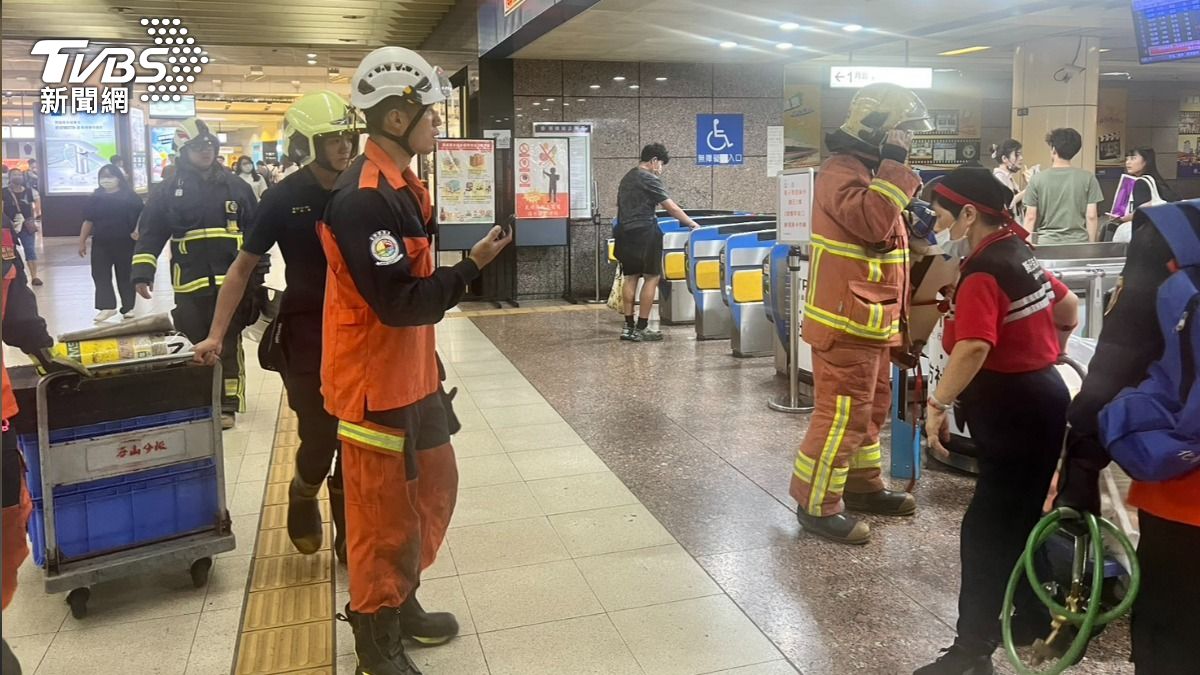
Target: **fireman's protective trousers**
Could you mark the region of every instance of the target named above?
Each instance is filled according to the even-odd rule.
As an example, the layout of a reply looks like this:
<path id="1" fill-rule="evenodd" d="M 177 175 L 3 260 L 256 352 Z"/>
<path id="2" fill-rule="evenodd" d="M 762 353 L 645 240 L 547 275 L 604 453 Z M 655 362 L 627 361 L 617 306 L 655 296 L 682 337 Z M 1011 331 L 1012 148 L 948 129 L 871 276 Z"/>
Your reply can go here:
<path id="1" fill-rule="evenodd" d="M 369 615 L 383 608 L 398 608 L 419 585 L 421 572 L 433 563 L 442 543 L 456 504 L 458 477 L 455 455 L 449 439 L 447 416 L 439 392 L 408 407 L 383 413 L 368 413 L 368 420 L 354 423 L 339 421 L 338 437 L 341 441 L 346 512 L 347 544 L 351 610 Z"/>
<path id="2" fill-rule="evenodd" d="M 891 404 L 890 362 L 889 347 L 849 342 L 835 342 L 831 348 L 823 351 L 813 350 L 814 412 L 797 456 L 789 492 L 803 511 L 814 516 L 829 516 L 842 512 L 842 492 L 867 493 L 884 489 L 881 473 L 880 429 L 887 419 Z"/>

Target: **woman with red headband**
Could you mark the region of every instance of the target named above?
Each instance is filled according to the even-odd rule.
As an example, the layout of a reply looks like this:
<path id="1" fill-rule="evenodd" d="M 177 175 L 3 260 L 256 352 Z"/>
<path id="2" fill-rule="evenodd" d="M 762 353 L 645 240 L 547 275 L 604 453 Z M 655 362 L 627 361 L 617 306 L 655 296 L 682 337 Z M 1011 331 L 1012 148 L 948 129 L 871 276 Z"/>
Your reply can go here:
<path id="1" fill-rule="evenodd" d="M 928 397 L 926 429 L 934 454 L 945 454 L 946 412 L 952 406 L 965 417 L 978 452 L 979 474 L 974 494 L 962 520 L 960 544 L 962 569 L 956 642 L 938 660 L 917 670 L 914 675 L 992 675 L 991 655 L 1000 642 L 1000 610 L 1007 580 L 1030 532 L 1039 519 L 1061 448 L 1069 399 L 1067 388 L 1054 367 L 1077 321 L 1078 300 L 1060 281 L 1045 272 L 1024 239 L 1027 234 L 1006 210 L 1012 193 L 984 168 L 960 168 L 947 175 L 934 189 L 932 203 L 938 217 L 935 229 L 946 253 L 961 258 L 960 277 L 942 340 L 951 358 L 934 392 Z M 1017 597 L 1014 630 L 1019 643 L 1029 643 L 1048 632 L 1049 616 L 1026 586 Z"/>

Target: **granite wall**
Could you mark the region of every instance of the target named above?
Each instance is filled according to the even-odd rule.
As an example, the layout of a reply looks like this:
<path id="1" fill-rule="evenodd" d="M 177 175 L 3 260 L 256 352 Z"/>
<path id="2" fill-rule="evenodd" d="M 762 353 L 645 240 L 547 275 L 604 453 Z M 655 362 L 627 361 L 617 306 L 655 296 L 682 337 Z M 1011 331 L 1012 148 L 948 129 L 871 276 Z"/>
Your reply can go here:
<path id="1" fill-rule="evenodd" d="M 589 121 L 595 124 L 592 146 L 594 176 L 603 224 L 615 216 L 617 187 L 621 177 L 637 163 L 642 145 L 653 142 L 665 143 L 673 159 L 662 176 L 673 199 L 685 208 L 775 211 L 775 179 L 766 177 L 766 126 L 782 124 L 783 65 L 763 65 L 549 61 L 517 60 L 514 65 L 515 136 L 530 135 L 534 121 Z M 742 113 L 745 117 L 746 141 L 745 164 L 739 167 L 696 167 L 695 128 L 697 113 Z M 562 294 L 565 256 L 561 248 L 529 248 L 518 251 L 519 297 L 552 297 Z M 582 297 L 594 296 L 597 228 L 589 221 L 572 222 L 572 290 Z M 601 264 L 601 295 L 606 298 L 613 271 L 606 262 Z M 607 225 L 601 225 L 600 238 L 607 237 Z"/>

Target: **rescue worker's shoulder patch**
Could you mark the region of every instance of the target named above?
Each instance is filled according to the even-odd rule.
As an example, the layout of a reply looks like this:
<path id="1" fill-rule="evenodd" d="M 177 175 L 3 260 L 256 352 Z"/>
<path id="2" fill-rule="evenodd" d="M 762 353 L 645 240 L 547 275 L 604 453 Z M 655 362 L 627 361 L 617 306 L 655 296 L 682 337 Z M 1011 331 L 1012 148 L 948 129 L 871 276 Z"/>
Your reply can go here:
<path id="1" fill-rule="evenodd" d="M 378 230 L 371 235 L 369 241 L 370 252 L 377 266 L 391 265 L 400 261 L 405 256 L 397 239 L 389 230 Z"/>
<path id="2" fill-rule="evenodd" d="M 237 200 L 227 200 L 225 203 L 225 210 L 227 214 L 237 214 L 239 209 Z"/>
<path id="3" fill-rule="evenodd" d="M 1118 278 L 1115 286 L 1111 292 L 1109 300 L 1103 314 L 1107 316 L 1113 309 L 1117 303 L 1123 287 L 1123 276 Z"/>

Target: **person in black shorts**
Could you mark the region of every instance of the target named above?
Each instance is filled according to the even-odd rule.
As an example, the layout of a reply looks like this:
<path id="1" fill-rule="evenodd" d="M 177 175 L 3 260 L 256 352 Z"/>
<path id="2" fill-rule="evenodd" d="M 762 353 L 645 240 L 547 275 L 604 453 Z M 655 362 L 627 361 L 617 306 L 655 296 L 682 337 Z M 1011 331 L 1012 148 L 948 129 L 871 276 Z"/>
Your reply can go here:
<path id="1" fill-rule="evenodd" d="M 618 211 L 614 253 L 624 274 L 623 299 L 625 326 L 619 339 L 632 342 L 662 341 L 662 332 L 648 328 L 648 321 L 661 275 L 663 234 L 657 225 L 656 210 L 660 207 L 685 226 L 693 229 L 698 226 L 669 196 L 660 177 L 664 167 L 670 160 L 667 150 L 661 143 L 651 143 L 642 148 L 640 163 L 623 177 L 618 188 Z M 633 308 L 639 281 L 642 282 L 637 323 L 634 322 Z"/>
<path id="2" fill-rule="evenodd" d="M 288 405 L 296 412 L 300 442 L 296 455 L 296 471 L 289 489 L 287 526 L 289 537 L 298 551 L 305 554 L 316 553 L 322 545 L 323 533 L 317 495 L 330 470 L 338 444 L 336 419 L 326 412 L 320 386 L 323 310 L 327 262 L 317 234 L 317 223 L 323 214 L 337 176 L 347 168 L 357 152 L 358 120 L 349 105 L 334 92 L 320 91 L 300 98 L 286 111 L 284 128 L 288 157 L 305 168 L 292 173 L 265 193 L 256 215 L 256 222 L 225 278 L 207 338 L 194 347 L 197 362 L 215 361 L 237 304 L 262 258 L 277 242 L 284 259 L 286 285 L 278 315 L 263 339 L 269 349 L 260 349 L 260 357 L 281 373 L 288 396 Z M 329 482 L 330 509 L 335 528 L 334 550 L 339 560 L 346 560 L 344 506 L 339 458 Z"/>

